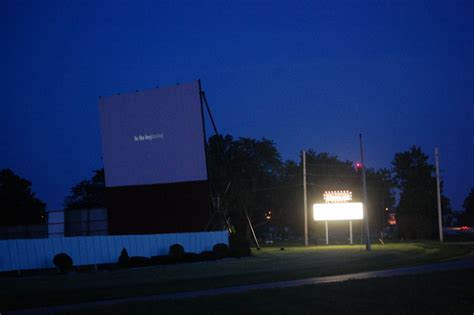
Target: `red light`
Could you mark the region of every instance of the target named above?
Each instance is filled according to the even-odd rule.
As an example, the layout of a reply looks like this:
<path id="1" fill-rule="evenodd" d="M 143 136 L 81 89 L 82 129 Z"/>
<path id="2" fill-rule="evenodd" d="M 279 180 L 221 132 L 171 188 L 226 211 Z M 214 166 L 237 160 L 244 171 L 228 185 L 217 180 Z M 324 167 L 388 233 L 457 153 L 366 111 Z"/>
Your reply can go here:
<path id="1" fill-rule="evenodd" d="M 396 214 L 394 213 L 389 213 L 388 224 L 391 225 L 396 225 L 397 223 L 396 218 Z"/>
<path id="2" fill-rule="evenodd" d="M 362 167 L 362 163 L 358 162 L 355 164 L 356 169 L 361 169 Z"/>

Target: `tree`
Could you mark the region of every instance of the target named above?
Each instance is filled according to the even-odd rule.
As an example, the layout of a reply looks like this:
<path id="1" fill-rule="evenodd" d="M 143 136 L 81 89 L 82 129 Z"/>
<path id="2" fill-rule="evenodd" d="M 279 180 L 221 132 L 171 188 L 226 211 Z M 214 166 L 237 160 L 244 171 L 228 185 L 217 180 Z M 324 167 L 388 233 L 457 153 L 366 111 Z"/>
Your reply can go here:
<path id="1" fill-rule="evenodd" d="M 271 191 L 275 199 L 275 204 L 272 210 L 272 223 L 281 231 L 287 230 L 288 232 L 293 233 L 302 234 L 304 229 L 303 224 L 303 195 L 302 168 L 301 163 L 297 163 L 291 160 L 287 160 L 282 165 L 278 183 L 271 187 Z"/>
<path id="2" fill-rule="evenodd" d="M 387 169 L 374 170 L 374 169 L 369 168 L 366 169 L 367 189 L 367 195 L 369 210 L 369 220 L 370 230 L 373 232 L 370 234 L 375 236 L 374 232 L 380 232 L 385 226 L 387 218 L 386 215 L 386 209 L 392 209 L 395 204 L 395 198 L 394 194 L 395 184 L 392 179 L 391 171 Z"/>
<path id="3" fill-rule="evenodd" d="M 435 169 L 434 166 L 428 163 L 428 156 L 424 154 L 419 147 L 413 146 L 410 150 L 396 154 L 392 162 L 394 175 L 393 179 L 400 191 L 400 199 L 397 210 L 397 221 L 399 226 L 400 236 L 404 238 L 438 238 L 438 232 L 436 179 L 433 175 Z M 442 203 L 445 214 L 450 211 L 449 199 L 443 196 Z"/>
<path id="4" fill-rule="evenodd" d="M 474 226 L 474 188 L 471 188 L 470 192 L 463 202 L 464 213 L 462 213 L 461 217 L 461 221 L 463 225 Z"/>
<path id="5" fill-rule="evenodd" d="M 207 148 L 210 183 L 215 196 L 219 195 L 221 205 L 231 217 L 232 225 L 245 232 L 247 228 L 247 222 L 243 212 L 243 207 L 247 208 L 254 226 L 264 226 L 265 219 L 264 215 L 267 210 L 272 210 L 271 225 L 281 231 L 286 230 L 302 235 L 303 231 L 303 195 L 302 168 L 301 159 L 297 162 L 289 160 L 282 162 L 278 151 L 272 141 L 266 139 L 258 140 L 246 138 L 235 140 L 229 135 L 222 137 L 215 136 L 210 138 Z M 343 161 L 326 152 L 317 153 L 310 149 L 306 155 L 307 172 L 308 206 L 321 201 L 325 190 L 352 190 L 354 201 L 362 201 L 361 192 L 361 173 L 355 170 L 351 161 Z M 368 169 L 367 174 L 368 197 L 370 206 L 369 217 L 372 229 L 378 232 L 382 227 L 383 223 L 384 207 L 392 207 L 394 203 L 392 189 L 394 185 L 388 170 L 374 170 Z M 313 223 L 311 206 L 308 211 L 310 233 L 325 233 Z M 341 225 L 348 225 L 346 221 Z"/>
<path id="6" fill-rule="evenodd" d="M 40 224 L 45 222 L 45 212 L 46 204 L 35 196 L 35 195 L 31 190 L 31 182 L 26 179 L 20 177 L 9 169 L 4 169 L 0 171 L 0 207 L 3 213 L 0 221 L 0 225 L 4 226 L 34 224 Z"/>
<path id="7" fill-rule="evenodd" d="M 232 136 L 214 136 L 209 139 L 207 151 L 209 170 L 209 177 L 214 196 L 219 198 L 221 207 L 225 209 L 231 220 L 231 224 L 236 228 L 238 232 L 247 233 L 247 223 L 244 210 L 246 209 L 254 224 L 258 225 L 264 221 L 264 213 L 277 205 L 275 195 L 270 188 L 278 184 L 282 165 L 279 153 L 272 141 L 264 138 L 260 140 L 248 138 L 240 138 L 235 141 Z"/>
<path id="8" fill-rule="evenodd" d="M 94 174 L 90 180 L 84 180 L 80 182 L 71 188 L 71 194 L 65 198 L 65 210 L 82 209 L 100 208 L 105 207 L 105 182 L 104 169 L 94 170 Z"/>
<path id="9" fill-rule="evenodd" d="M 322 222 L 314 222 L 312 219 L 312 205 L 315 203 L 324 203 L 323 195 L 325 191 L 348 190 L 352 192 L 353 199 L 356 201 L 361 201 L 361 188 L 359 177 L 352 165 L 352 162 L 339 160 L 337 156 L 325 152 L 317 153 L 313 150 L 307 150 L 306 155 L 307 191 L 308 201 L 308 228 L 310 238 L 315 237 L 319 240 L 325 239 L 325 224 Z M 337 221 L 329 222 L 329 230 L 333 232 L 338 232 L 336 238 L 332 232 L 332 239 L 338 241 L 346 238 L 346 231 L 348 231 L 348 221 Z M 302 188 L 300 195 L 302 199 Z"/>
<path id="10" fill-rule="evenodd" d="M 306 157 L 307 163 L 308 197 L 309 204 L 320 202 L 324 202 L 323 197 L 324 191 L 333 190 L 348 190 L 352 192 L 354 202 L 363 202 L 362 193 L 362 176 L 361 171 L 354 168 L 353 162 L 340 160 L 338 157 L 325 152 L 316 154 L 314 150 L 309 150 Z M 372 232 L 380 232 L 384 226 L 385 222 L 384 215 L 384 208 L 389 208 L 393 207 L 395 200 L 393 194 L 394 183 L 391 179 L 391 174 L 389 170 L 384 169 L 378 170 L 370 169 L 366 169 L 368 208 L 369 225 Z M 346 226 L 348 222 L 341 222 L 339 225 Z M 318 234 L 320 237 L 322 232 L 320 227 Z M 310 231 L 312 226 L 316 226 L 310 223 Z M 334 221 L 333 226 L 338 224 Z"/>
<path id="11" fill-rule="evenodd" d="M 360 181 L 350 161 L 340 161 L 337 157 L 325 152 L 317 153 L 311 149 L 306 152 L 306 167 L 308 187 L 309 203 L 324 202 L 323 197 L 324 191 L 337 190 L 349 190 L 353 192 L 354 198 L 359 199 L 360 193 Z"/>

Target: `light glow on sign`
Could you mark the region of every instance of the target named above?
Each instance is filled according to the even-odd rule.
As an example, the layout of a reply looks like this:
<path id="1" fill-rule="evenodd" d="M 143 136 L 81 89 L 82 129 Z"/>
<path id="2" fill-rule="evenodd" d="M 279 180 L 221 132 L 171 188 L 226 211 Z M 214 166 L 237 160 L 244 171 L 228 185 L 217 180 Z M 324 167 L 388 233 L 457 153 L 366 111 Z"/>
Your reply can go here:
<path id="1" fill-rule="evenodd" d="M 363 219 L 363 204 L 359 202 L 352 203 L 318 203 L 313 205 L 313 216 L 315 221 L 345 220 L 356 220 Z"/>
<path id="2" fill-rule="evenodd" d="M 352 200 L 352 192 L 350 191 L 344 190 L 342 191 L 325 191 L 323 197 L 326 203 L 328 203 L 335 202 L 333 203 L 347 202 Z"/>

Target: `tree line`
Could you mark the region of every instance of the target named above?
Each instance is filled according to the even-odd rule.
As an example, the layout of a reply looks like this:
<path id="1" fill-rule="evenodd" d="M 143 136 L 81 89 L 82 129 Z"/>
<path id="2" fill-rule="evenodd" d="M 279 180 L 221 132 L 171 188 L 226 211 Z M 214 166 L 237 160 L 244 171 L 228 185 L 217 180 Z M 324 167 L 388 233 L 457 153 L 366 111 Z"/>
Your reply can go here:
<path id="1" fill-rule="evenodd" d="M 267 139 L 235 138 L 230 135 L 209 137 L 206 146 L 209 184 L 214 208 L 219 209 L 213 223 L 216 228 L 230 227 L 237 232 L 245 233 L 247 229 L 247 214 L 258 231 L 263 232 L 270 226 L 280 231 L 301 235 L 303 230 L 303 181 L 301 155 L 297 161 L 283 160 L 273 141 Z M 379 233 L 386 224 L 387 210 L 396 213 L 400 237 L 408 239 L 423 238 L 434 238 L 438 236 L 436 182 L 433 165 L 429 163 L 429 157 L 419 147 L 413 146 L 409 150 L 395 154 L 391 168 L 374 169 L 366 168 L 369 222 L 372 233 Z M 310 205 L 317 202 L 323 202 L 323 192 L 329 190 L 351 190 L 354 201 L 362 201 L 361 171 L 354 166 L 354 161 L 343 160 L 329 153 L 308 149 L 306 153 L 307 190 L 308 199 L 308 222 L 312 222 Z M 45 203 L 38 199 L 31 191 L 31 183 L 8 170 L 0 170 L 0 206 L 4 213 L 4 220 L 0 221 L 2 225 L 30 224 L 44 222 Z M 94 171 L 92 178 L 80 182 L 72 187 L 70 195 L 64 199 L 65 210 L 105 207 L 105 186 L 104 169 Z M 461 219 L 463 224 L 474 225 L 474 189 L 471 189 L 463 204 L 464 212 Z M 444 216 L 452 211 L 449 198 L 442 194 L 442 207 Z M 310 224 L 310 234 L 319 233 L 314 224 Z"/>

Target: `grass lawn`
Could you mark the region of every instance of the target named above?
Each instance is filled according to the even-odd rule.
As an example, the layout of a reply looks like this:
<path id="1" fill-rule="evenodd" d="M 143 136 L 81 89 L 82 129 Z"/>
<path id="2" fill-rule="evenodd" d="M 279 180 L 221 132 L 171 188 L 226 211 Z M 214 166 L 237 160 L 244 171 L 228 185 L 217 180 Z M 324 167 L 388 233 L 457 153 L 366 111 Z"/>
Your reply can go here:
<path id="1" fill-rule="evenodd" d="M 190 299 L 173 301 L 131 303 L 90 310 L 80 310 L 64 314 L 173 314 L 309 314 L 446 314 L 472 314 L 474 309 L 474 291 L 472 287 L 472 279 L 474 279 L 474 270 L 462 270 L 427 274 L 378 279 L 356 280 L 338 283 L 280 289 L 258 290 L 243 294 Z"/>
<path id="2" fill-rule="evenodd" d="M 434 242 L 424 243 L 398 243 L 382 245 L 374 245 L 372 252 L 366 252 L 364 247 L 359 245 L 347 246 L 288 247 L 282 252 L 279 247 L 270 247 L 252 251 L 252 257 L 184 264 L 106 271 L 64 274 L 48 274 L 22 277 L 0 276 L 0 299 L 1 311 L 40 306 L 77 303 L 89 301 L 201 289 L 314 277 L 383 269 L 446 260 L 474 255 L 474 244 L 441 244 Z"/>

